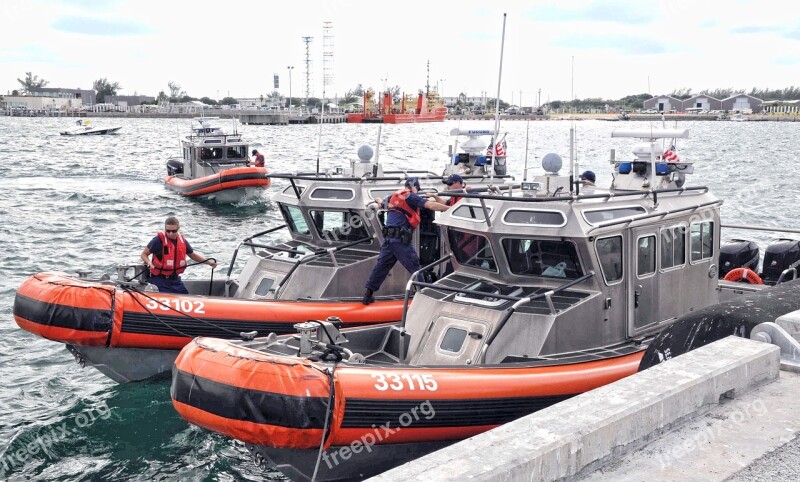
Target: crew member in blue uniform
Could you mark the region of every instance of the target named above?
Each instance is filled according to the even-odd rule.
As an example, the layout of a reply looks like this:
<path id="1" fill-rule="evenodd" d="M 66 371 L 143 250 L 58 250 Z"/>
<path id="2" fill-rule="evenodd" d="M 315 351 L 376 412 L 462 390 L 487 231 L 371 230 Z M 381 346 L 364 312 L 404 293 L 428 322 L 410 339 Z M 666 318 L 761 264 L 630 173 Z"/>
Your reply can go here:
<path id="1" fill-rule="evenodd" d="M 178 218 L 171 216 L 165 220 L 165 229 L 154 237 L 143 250 L 140 256 L 150 271 L 150 277 L 148 281 L 159 289 L 159 292 L 188 294 L 188 291 L 182 281 L 180 276 L 187 266 L 186 260 L 187 256 L 198 263 L 206 263 L 214 268 L 218 265 L 214 260 L 205 258 L 193 250 L 190 244 L 179 232 L 180 228 Z"/>
<path id="2" fill-rule="evenodd" d="M 462 177 L 457 174 L 452 174 L 441 181 L 447 186 L 447 191 L 463 191 L 466 193 L 468 189 Z M 435 194 L 429 194 L 427 197 L 448 206 L 452 206 L 462 199 L 462 197 L 456 196 L 450 196 L 445 199 L 443 199 L 439 196 Z"/>
<path id="3" fill-rule="evenodd" d="M 388 211 L 384 231 L 384 240 L 376 263 L 366 284 L 366 290 L 361 303 L 368 305 L 374 301 L 374 294 L 380 287 L 398 260 L 411 274 L 420 269 L 419 257 L 412 242 L 413 233 L 420 223 L 420 209 L 427 209 L 435 211 L 446 211 L 450 207 L 432 200 L 428 200 L 417 194 L 420 188 L 419 180 L 415 177 L 411 177 L 406 180 L 404 189 L 395 192 L 387 202 L 378 197 L 373 200 L 380 206 L 386 205 Z"/>

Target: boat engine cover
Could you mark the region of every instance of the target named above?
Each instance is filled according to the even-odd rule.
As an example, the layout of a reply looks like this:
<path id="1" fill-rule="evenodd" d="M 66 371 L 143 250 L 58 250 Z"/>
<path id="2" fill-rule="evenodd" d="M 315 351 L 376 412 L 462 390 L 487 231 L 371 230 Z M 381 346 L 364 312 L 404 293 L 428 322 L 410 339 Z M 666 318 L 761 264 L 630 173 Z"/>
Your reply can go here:
<path id="1" fill-rule="evenodd" d="M 734 239 L 722 245 L 720 249 L 719 264 L 719 279 L 723 278 L 729 272 L 736 268 L 745 267 L 756 272 L 760 254 L 759 246 L 753 241 Z"/>
<path id="2" fill-rule="evenodd" d="M 800 240 L 784 239 L 779 239 L 771 244 L 766 248 L 764 257 L 762 278 L 765 283 L 775 283 L 779 278 L 783 271 L 790 268 L 797 268 L 800 263 Z"/>
<path id="3" fill-rule="evenodd" d="M 173 176 L 184 173 L 184 162 L 180 159 L 169 159 L 167 162 L 167 170 L 169 176 Z"/>

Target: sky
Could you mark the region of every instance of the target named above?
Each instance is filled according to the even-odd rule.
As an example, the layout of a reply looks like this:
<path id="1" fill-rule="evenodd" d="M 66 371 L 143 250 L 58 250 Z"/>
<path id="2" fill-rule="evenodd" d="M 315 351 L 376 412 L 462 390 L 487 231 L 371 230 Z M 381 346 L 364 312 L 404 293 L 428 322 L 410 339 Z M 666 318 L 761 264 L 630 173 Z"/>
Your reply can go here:
<path id="1" fill-rule="evenodd" d="M 429 85 L 447 97 L 459 95 L 496 97 L 498 90 L 503 101 L 528 106 L 555 100 L 594 98 L 614 99 L 636 94 L 663 95 L 678 89 L 778 89 L 800 84 L 800 9 L 790 0 L 676 0 L 653 2 L 630 0 L 482 0 L 385 2 L 370 0 L 219 1 L 149 0 L 1 0 L 0 11 L 0 94 L 18 88 L 27 71 L 49 82 L 48 87 L 91 89 L 94 81 L 103 78 L 121 85 L 120 95 L 156 95 L 174 81 L 191 97 L 258 97 L 276 90 L 288 97 L 290 69 L 292 97 L 339 97 L 360 85 L 378 90 L 399 85 L 402 92 L 413 94 Z M 324 38 L 324 22 L 331 22 L 330 37 Z M 273 76 L 278 74 L 280 87 L 274 90 Z M 308 45 L 302 37 L 313 37 Z"/>

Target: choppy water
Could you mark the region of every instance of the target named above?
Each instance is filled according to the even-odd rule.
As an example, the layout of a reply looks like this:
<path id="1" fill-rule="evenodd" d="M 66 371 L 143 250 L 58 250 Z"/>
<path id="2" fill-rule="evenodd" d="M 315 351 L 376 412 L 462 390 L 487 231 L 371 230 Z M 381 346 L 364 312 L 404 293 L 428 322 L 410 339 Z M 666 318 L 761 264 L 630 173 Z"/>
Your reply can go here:
<path id="1" fill-rule="evenodd" d="M 92 479 L 140 480 L 145 479 L 244 480 L 281 477 L 257 471 L 241 445 L 184 423 L 171 408 L 168 381 L 117 385 L 92 369 L 80 369 L 63 346 L 34 336 L 18 328 L 11 315 L 15 290 L 28 275 L 46 270 L 110 272 L 116 264 L 132 263 L 169 214 L 180 217 L 183 232 L 201 254 L 216 257 L 225 269 L 238 240 L 273 225 L 279 220 L 268 194 L 237 205 L 213 205 L 184 199 L 163 187 L 166 158 L 178 154 L 178 137 L 189 129 L 188 120 L 138 119 L 98 119 L 97 125 L 123 124 L 123 129 L 115 136 L 63 137 L 57 133 L 71 125 L 71 119 L 0 117 L 0 245 L 6 251 L 0 263 L 0 478 L 61 480 Z M 736 122 L 685 122 L 678 126 L 691 129 L 691 138 L 678 144 L 681 159 L 696 161 L 695 173 L 686 185 L 707 185 L 724 200 L 724 222 L 800 227 L 796 217 L 799 123 Z M 319 126 L 244 126 L 241 130 L 247 140 L 263 144 L 270 170 L 281 171 L 314 170 L 319 146 L 321 168 L 336 168 L 354 157 L 360 144 L 376 144 L 378 125 L 323 125 L 321 143 Z M 451 139 L 447 133 L 460 124 L 453 122 L 382 127 L 381 161 L 396 166 L 441 171 Z M 610 183 L 609 148 L 616 148 L 618 158 L 628 158 L 633 140 L 609 138 L 611 129 L 650 126 L 644 122 L 577 121 L 578 168 L 595 170 L 600 186 Z M 568 159 L 569 121 L 531 122 L 529 127 L 529 165 L 535 167 L 543 154 L 554 151 Z M 526 122 L 505 122 L 500 129 L 508 132 L 509 172 L 521 178 L 525 154 Z M 461 127 L 491 128 L 492 122 L 464 122 Z M 771 237 L 744 232 L 737 235 L 765 242 Z M 208 267 L 197 267 L 186 276 L 208 276 Z"/>

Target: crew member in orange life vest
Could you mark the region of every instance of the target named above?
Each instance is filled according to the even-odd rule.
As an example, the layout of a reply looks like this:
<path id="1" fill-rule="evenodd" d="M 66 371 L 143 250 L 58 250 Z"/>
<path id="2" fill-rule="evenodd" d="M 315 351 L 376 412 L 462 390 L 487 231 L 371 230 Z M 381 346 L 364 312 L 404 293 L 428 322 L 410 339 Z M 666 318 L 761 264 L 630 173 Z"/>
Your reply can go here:
<path id="1" fill-rule="evenodd" d="M 159 232 L 146 246 L 140 256 L 150 270 L 149 283 L 157 286 L 160 292 L 189 294 L 179 275 L 185 270 L 187 265 L 186 260 L 187 256 L 196 262 L 208 264 L 214 268 L 218 265 L 214 260 L 208 259 L 195 252 L 189 243 L 179 232 L 180 226 L 177 218 L 171 216 L 166 219 L 164 232 Z M 149 258 L 152 253 L 152 260 Z"/>
<path id="2" fill-rule="evenodd" d="M 411 241 L 414 231 L 420 223 L 420 209 L 427 209 L 437 211 L 446 211 L 449 207 L 441 203 L 426 199 L 417 194 L 420 188 L 419 180 L 415 177 L 411 177 L 406 180 L 404 189 L 395 192 L 386 203 L 380 197 L 373 200 L 380 206 L 385 205 L 388 209 L 384 232 L 384 240 L 376 263 L 366 284 L 366 290 L 361 303 L 367 305 L 374 301 L 374 292 L 378 290 L 398 260 L 411 274 L 420 269 L 420 262 L 415 248 Z"/>
<path id="3" fill-rule="evenodd" d="M 258 150 L 257 149 L 253 149 L 251 154 L 255 157 L 253 161 L 249 163 L 250 166 L 259 167 L 265 167 L 265 160 L 264 155 L 260 154 Z"/>
<path id="4" fill-rule="evenodd" d="M 462 177 L 457 174 L 452 174 L 442 180 L 443 184 L 447 185 L 447 191 L 465 191 L 468 189 Z M 443 199 L 439 196 L 435 194 L 428 194 L 427 197 L 436 201 L 436 202 L 444 204 L 448 206 L 452 206 L 463 198 L 455 196 L 450 196 L 445 199 Z"/>

